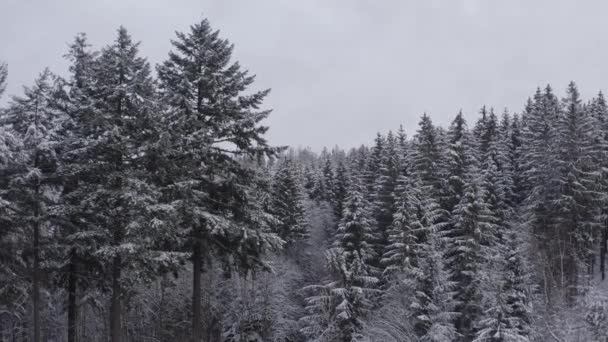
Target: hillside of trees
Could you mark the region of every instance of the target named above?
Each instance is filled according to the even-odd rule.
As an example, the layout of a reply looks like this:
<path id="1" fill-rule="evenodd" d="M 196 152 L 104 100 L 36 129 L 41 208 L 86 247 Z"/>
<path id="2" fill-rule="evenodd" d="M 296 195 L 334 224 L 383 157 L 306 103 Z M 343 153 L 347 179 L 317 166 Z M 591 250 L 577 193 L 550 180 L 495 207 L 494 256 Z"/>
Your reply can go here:
<path id="1" fill-rule="evenodd" d="M 406 127 L 417 133 L 408 138 L 403 127 L 377 134 L 373 144 L 345 150 L 338 147 L 320 152 L 270 145 L 265 138 L 268 110 L 263 103 L 270 90 L 252 91 L 255 77 L 234 61 L 232 45 L 204 19 L 174 37 L 166 60 L 154 67 L 139 53 L 137 41 L 121 26 L 114 41 L 98 49 L 90 45 L 85 34 L 77 34 L 65 55 L 71 66 L 65 76 L 45 69 L 22 93 L 9 99 L 0 113 L 0 341 L 223 342 L 447 342 L 608 341 L 608 291 L 605 278 L 608 243 L 608 106 L 601 92 L 593 99 L 582 99 L 574 82 L 560 95 L 547 85 L 522 101 L 522 111 L 498 113 L 490 107 L 481 108 L 476 121 L 467 123 L 462 113 L 456 113 L 449 127 L 436 126 L 428 114 Z M 0 63 L 0 96 L 5 89 L 9 66 Z"/>

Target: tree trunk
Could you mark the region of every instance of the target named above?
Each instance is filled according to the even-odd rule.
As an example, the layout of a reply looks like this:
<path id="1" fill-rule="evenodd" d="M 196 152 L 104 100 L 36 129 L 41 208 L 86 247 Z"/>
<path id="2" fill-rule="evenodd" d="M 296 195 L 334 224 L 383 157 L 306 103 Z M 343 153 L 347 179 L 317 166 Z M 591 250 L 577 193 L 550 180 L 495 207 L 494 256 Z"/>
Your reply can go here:
<path id="1" fill-rule="evenodd" d="M 608 222 L 606 222 L 603 228 L 602 232 L 601 245 L 600 260 L 600 264 L 601 276 L 602 280 L 605 280 L 605 261 L 606 255 L 608 248 Z"/>
<path id="2" fill-rule="evenodd" d="M 194 242 L 192 259 L 193 267 L 193 271 L 192 308 L 193 312 L 192 321 L 192 342 L 200 342 L 202 335 L 201 316 L 202 310 L 201 301 L 202 297 L 201 288 L 201 279 L 202 257 L 202 248 L 200 238 L 196 237 Z"/>
<path id="3" fill-rule="evenodd" d="M 69 267 L 68 282 L 68 337 L 68 342 L 76 342 L 77 340 L 76 333 L 77 329 L 77 300 L 76 287 L 77 277 L 76 273 L 77 269 L 75 260 L 74 259 L 74 255 L 72 255 Z"/>
<path id="4" fill-rule="evenodd" d="M 110 330 L 111 342 L 121 342 L 122 338 L 122 322 L 121 293 L 122 291 L 120 282 L 121 272 L 121 260 L 120 256 L 115 256 L 112 267 L 112 293 L 111 297 L 110 320 Z"/>
<path id="5" fill-rule="evenodd" d="M 33 258 L 32 281 L 32 288 L 33 314 L 34 342 L 41 342 L 40 325 L 40 259 L 39 261 L 40 233 L 39 200 L 39 189 L 37 186 L 36 191 L 36 204 L 34 210 L 35 221 L 33 235 Z"/>

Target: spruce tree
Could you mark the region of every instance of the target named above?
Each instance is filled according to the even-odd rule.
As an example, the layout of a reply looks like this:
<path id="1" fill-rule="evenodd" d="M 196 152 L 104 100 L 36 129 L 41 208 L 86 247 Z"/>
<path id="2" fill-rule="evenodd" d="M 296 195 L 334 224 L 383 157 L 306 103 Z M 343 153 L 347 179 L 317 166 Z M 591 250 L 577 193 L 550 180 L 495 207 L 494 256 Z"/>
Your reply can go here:
<path id="1" fill-rule="evenodd" d="M 3 62 L 0 62 L 0 98 L 1 98 L 6 89 L 7 84 L 8 70 L 7 64 Z"/>
<path id="2" fill-rule="evenodd" d="M 594 243 L 598 238 L 597 234 L 598 230 L 597 214 L 595 205 L 596 197 L 595 193 L 596 171 L 592 162 L 593 158 L 592 123 L 591 118 L 583 108 L 576 85 L 572 81 L 567 88 L 567 95 L 562 104 L 563 110 L 557 123 L 557 136 L 559 149 L 557 159 L 557 165 L 559 172 L 559 194 L 555 204 L 556 216 L 555 229 L 558 235 L 557 240 L 569 244 L 570 238 L 574 237 L 574 244 L 567 247 L 567 259 L 562 260 L 564 273 L 561 277 L 569 280 L 569 284 L 559 284 L 563 287 L 577 285 L 578 265 L 581 261 L 589 266 L 594 256 L 593 251 Z"/>
<path id="3" fill-rule="evenodd" d="M 457 340 L 458 334 L 454 323 L 459 316 L 456 310 L 456 303 L 454 299 L 457 284 L 451 280 L 445 266 L 445 260 L 440 252 L 437 239 L 433 235 L 422 250 L 424 257 L 420 261 L 419 270 L 414 275 L 412 282 L 414 289 L 414 294 L 411 306 L 411 318 L 414 322 L 414 333 L 420 341 L 430 342 L 451 341 Z"/>
<path id="4" fill-rule="evenodd" d="M 90 234 L 85 240 L 93 237 L 96 246 L 93 255 L 107 282 L 98 285 L 110 289 L 110 336 L 112 341 L 122 341 L 124 334 L 123 320 L 124 303 L 133 291 L 136 284 L 148 281 L 153 275 L 148 272 L 152 262 L 159 254 L 153 250 L 156 234 L 163 234 L 156 204 L 157 193 L 147 168 L 154 155 L 150 148 L 155 137 L 155 125 L 157 120 L 153 115 L 155 90 L 148 62 L 139 56 L 138 43 L 133 42 L 126 30 L 121 27 L 114 42 L 103 49 L 97 58 L 84 51 L 87 42 L 77 40 L 72 49 L 74 83 L 70 89 L 68 109 L 71 113 L 73 131 L 71 151 L 65 162 L 65 179 L 78 182 L 78 186 L 66 184 L 76 192 L 66 194 L 66 198 L 74 196 L 65 208 L 80 216 L 79 227 L 66 234 L 74 239 L 73 243 L 78 244 L 85 230 Z M 84 256 L 88 252 L 77 253 Z"/>
<path id="5" fill-rule="evenodd" d="M 275 229 L 275 233 L 286 242 L 286 248 L 292 248 L 296 243 L 305 241 L 309 235 L 309 231 L 303 199 L 303 190 L 299 180 L 297 167 L 292 159 L 288 157 L 280 163 L 277 171 L 274 175 L 272 185 L 270 211 L 279 222 Z"/>
<path id="6" fill-rule="evenodd" d="M 26 234 L 27 246 L 23 252 L 26 257 L 31 281 L 31 294 L 33 317 L 32 325 L 34 341 L 41 341 L 41 313 L 42 309 L 41 296 L 42 287 L 41 280 L 45 268 L 44 261 L 48 259 L 47 243 L 52 231 L 51 215 L 49 208 L 55 204 L 58 191 L 55 172 L 57 165 L 57 131 L 63 118 L 51 105 L 53 94 L 53 75 L 46 68 L 36 80 L 33 87 L 24 89 L 24 96 L 13 98 L 7 113 L 7 119 L 11 124 L 14 134 L 23 142 L 21 154 L 22 159 L 19 167 L 19 171 L 12 174 L 6 194 L 7 200 L 14 204 L 18 214 L 12 222 L 19 227 L 22 234 Z"/>
<path id="7" fill-rule="evenodd" d="M 61 79 L 53 103 L 66 117 L 59 131 L 61 141 L 57 173 L 60 178 L 62 191 L 60 201 L 54 210 L 54 218 L 62 224 L 56 238 L 60 251 L 57 282 L 65 288 L 68 296 L 67 307 L 68 314 L 67 335 L 68 342 L 76 341 L 76 330 L 79 313 L 78 301 L 91 293 L 97 287 L 104 286 L 91 280 L 102 278 L 102 268 L 95 255 L 98 244 L 102 240 L 93 225 L 82 219 L 87 216 L 88 206 L 85 201 L 88 195 L 88 187 L 79 185 L 87 182 L 88 176 L 93 174 L 86 166 L 88 156 L 81 154 L 82 148 L 86 146 L 91 126 L 87 123 L 92 120 L 93 86 L 95 77 L 93 73 L 98 53 L 91 50 L 85 34 L 77 34 L 65 57 L 71 62 L 69 69 L 70 74 L 67 80 Z"/>
<path id="8" fill-rule="evenodd" d="M 388 228 L 392 223 L 394 214 L 396 210 L 395 205 L 395 189 L 397 185 L 397 181 L 399 176 L 399 159 L 398 155 L 397 142 L 392 132 L 389 132 L 386 138 L 385 143 L 380 156 L 380 163 L 378 171 L 378 176 L 375 181 L 374 192 L 374 212 L 376 221 L 378 225 L 378 231 L 381 235 L 381 248 L 385 247 L 388 236 Z"/>
<path id="9" fill-rule="evenodd" d="M 473 178 L 478 169 L 474 168 L 470 172 L 464 194 L 452 212 L 452 229 L 446 238 L 446 246 L 447 268 L 451 279 L 456 285 L 455 301 L 457 305 L 455 310 L 459 315 L 455 323 L 461 341 L 469 341 L 473 339 L 476 333 L 476 324 L 482 313 L 482 284 L 484 276 L 482 267 L 493 253 L 487 246 L 493 244 L 484 241 L 492 240 L 495 219 L 484 200 L 485 194 L 480 182 Z"/>
<path id="10" fill-rule="evenodd" d="M 378 282 L 377 273 L 372 263 L 376 256 L 374 246 L 378 237 L 375 231 L 375 222 L 369 208 L 369 203 L 364 195 L 364 189 L 359 180 L 353 179 L 349 189 L 343 216 L 340 222 L 334 243 L 327 255 L 328 266 L 333 272 L 335 278 L 325 284 L 306 287 L 305 289 L 315 292 L 313 296 L 307 297 L 307 309 L 310 314 L 302 319 L 306 326 L 303 331 L 313 337 L 330 336 L 340 341 L 354 341 L 360 337 L 363 326 L 363 319 L 368 313 L 372 306 L 371 299 L 377 291 L 375 288 Z"/>
<path id="11" fill-rule="evenodd" d="M 598 200 L 602 208 L 598 219 L 601 225 L 598 229 L 600 230 L 599 236 L 600 246 L 600 269 L 602 281 L 606 278 L 605 264 L 606 262 L 606 255 L 608 251 L 608 211 L 605 204 L 608 200 L 608 196 L 604 195 L 608 190 L 608 176 L 607 172 L 608 168 L 608 108 L 603 93 L 601 92 L 592 100 L 589 106 L 589 113 L 593 120 L 593 129 L 595 162 L 599 167 L 599 180 L 598 189 L 601 194 Z"/>
<path id="12" fill-rule="evenodd" d="M 335 189 L 334 194 L 336 203 L 334 212 L 337 219 L 341 219 L 347 195 L 347 191 L 350 185 L 349 182 L 349 174 L 344 161 L 340 161 L 337 168 L 336 172 L 335 183 Z"/>
<path id="13" fill-rule="evenodd" d="M 513 231 L 505 237 L 505 243 L 500 251 L 504 259 L 500 263 L 500 270 L 499 277 L 493 285 L 497 290 L 490 299 L 489 307 L 485 313 L 485 318 L 481 319 L 475 342 L 489 341 L 504 342 L 530 342 L 532 316 L 530 308 L 529 289 L 530 278 L 527 274 L 529 270 L 525 267 L 525 261 L 521 254 L 521 239 L 517 236 L 517 232 Z"/>
<path id="14" fill-rule="evenodd" d="M 441 180 L 439 141 L 436 129 L 428 115 L 424 114 L 419 123 L 419 128 L 414 139 L 414 150 L 412 166 L 412 174 L 419 180 L 424 192 L 433 197 L 438 197 L 440 191 L 442 187 Z"/>
<path id="15" fill-rule="evenodd" d="M 175 223 L 190 252 L 193 267 L 192 306 L 192 342 L 198 342 L 202 339 L 201 274 L 204 259 L 215 254 L 230 256 L 238 269 L 246 269 L 260 264 L 260 254 L 264 249 L 277 244 L 276 235 L 270 233 L 262 208 L 252 197 L 256 173 L 238 160 L 242 157 L 256 158 L 277 153 L 277 148 L 269 147 L 264 137 L 267 128 L 259 123 L 269 115 L 269 110 L 258 110 L 270 90 L 265 90 L 246 94 L 247 88 L 253 84 L 255 77 L 242 70 L 238 62 L 231 62 L 233 47 L 227 40 L 219 39 L 219 31 L 213 31 L 207 19 L 191 26 L 188 33 L 178 32 L 168 59 L 157 67 L 163 99 L 167 107 L 163 120 L 167 130 L 167 143 L 169 147 L 166 157 L 175 163 L 169 170 L 163 186 L 165 201 L 172 204 L 179 215 Z"/>

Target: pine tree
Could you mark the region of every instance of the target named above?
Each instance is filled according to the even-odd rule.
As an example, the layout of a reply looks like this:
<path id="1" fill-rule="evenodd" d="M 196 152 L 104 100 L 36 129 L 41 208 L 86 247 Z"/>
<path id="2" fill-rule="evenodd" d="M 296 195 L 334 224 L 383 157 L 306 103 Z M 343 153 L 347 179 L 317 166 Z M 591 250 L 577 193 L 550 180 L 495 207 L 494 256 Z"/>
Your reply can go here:
<path id="1" fill-rule="evenodd" d="M 594 204 L 596 200 L 595 192 L 596 174 L 592 163 L 593 157 L 591 129 L 591 118 L 583 108 L 576 85 L 572 81 L 568 86 L 566 98 L 562 102 L 563 109 L 557 124 L 557 136 L 559 149 L 557 159 L 557 165 L 559 172 L 559 194 L 555 204 L 556 215 L 555 230 L 558 241 L 562 240 L 567 245 L 570 237 L 574 237 L 574 245 L 567 246 L 567 257 L 563 268 L 568 284 L 560 284 L 563 288 L 577 284 L 578 269 L 577 264 L 583 262 L 590 266 L 593 257 L 594 242 L 598 240 L 597 232 L 598 222 L 596 222 L 597 213 Z"/>
<path id="2" fill-rule="evenodd" d="M 447 146 L 445 166 L 445 174 L 447 178 L 446 188 L 440 199 L 443 209 L 450 213 L 460 201 L 466 185 L 466 181 L 465 177 L 468 170 L 473 161 L 471 145 L 469 134 L 466 123 L 461 112 L 459 112 L 453 121 L 447 134 L 448 146 Z"/>
<path id="3" fill-rule="evenodd" d="M 341 219 L 347 195 L 347 191 L 350 185 L 349 182 L 349 176 L 348 171 L 344 162 L 340 161 L 337 168 L 336 172 L 335 183 L 335 203 L 336 201 L 335 210 L 335 215 L 338 220 Z"/>
<path id="4" fill-rule="evenodd" d="M 414 324 L 414 332 L 420 341 L 430 342 L 453 341 L 457 339 L 458 334 L 454 323 L 458 317 L 455 304 L 454 297 L 457 284 L 449 279 L 449 275 L 446 271 L 444 259 L 438 249 L 438 243 L 433 236 L 424 248 L 424 257 L 420 262 L 420 268 L 413 281 L 414 289 L 414 295 L 411 307 Z"/>
<path id="5" fill-rule="evenodd" d="M 513 194 L 514 198 L 514 202 L 519 203 L 523 201 L 525 194 L 525 187 L 524 189 L 525 182 L 523 179 L 522 165 L 520 163 L 522 160 L 522 133 L 520 116 L 514 114 L 511 121 L 509 142 L 505 142 L 509 149 L 509 154 L 511 158 L 510 164 L 512 168 Z"/>
<path id="6" fill-rule="evenodd" d="M 474 338 L 476 331 L 475 325 L 482 313 L 482 282 L 484 277 L 482 267 L 493 253 L 485 246 L 493 246 L 486 241 L 493 239 L 494 225 L 495 219 L 484 200 L 485 195 L 482 186 L 473 178 L 478 169 L 474 168 L 468 178 L 464 194 L 452 213 L 452 222 L 453 228 L 445 238 L 447 247 L 446 256 L 450 278 L 456 285 L 456 293 L 454 298 L 457 302 L 456 311 L 459 315 L 455 325 L 462 341 L 469 341 Z"/>
<path id="7" fill-rule="evenodd" d="M 239 162 L 238 158 L 248 156 L 255 158 L 278 153 L 278 148 L 269 147 L 263 135 L 268 129 L 259 123 L 270 114 L 267 110 L 257 110 L 270 90 L 244 94 L 246 90 L 256 79 L 241 69 L 239 63 L 231 63 L 233 47 L 228 41 L 219 38 L 219 32 L 212 30 L 207 19 L 190 27 L 189 33 L 177 33 L 177 39 L 171 42 L 175 50 L 169 53 L 169 58 L 157 68 L 163 97 L 167 107 L 163 120 L 166 125 L 169 150 L 166 157 L 174 162 L 174 167 L 170 168 L 164 186 L 165 200 L 172 204 L 179 215 L 176 224 L 192 256 L 193 272 L 192 341 L 200 341 L 202 337 L 201 320 L 201 274 L 204 258 L 212 253 L 232 256 L 240 269 L 252 267 L 261 263 L 259 256 L 265 248 L 277 246 L 276 235 L 270 233 L 262 208 L 252 197 L 255 174 L 251 168 Z"/>
<path id="8" fill-rule="evenodd" d="M 80 227 L 85 229 L 89 235 L 85 240 L 94 237 L 96 247 L 93 256 L 109 282 L 100 286 L 109 288 L 111 293 L 110 316 L 110 333 L 112 341 L 120 341 L 123 337 L 123 305 L 136 284 L 148 281 L 153 275 L 145 271 L 152 268 L 151 263 L 158 255 L 153 249 L 156 236 L 164 226 L 158 218 L 157 193 L 147 168 L 154 155 L 149 148 L 156 137 L 153 99 L 155 92 L 148 61 L 138 55 L 138 43 L 134 43 L 125 29 L 121 27 L 114 42 L 103 49 L 97 58 L 85 51 L 86 42 L 78 38 L 72 48 L 71 56 L 75 63 L 72 68 L 74 78 L 67 110 L 71 112 L 72 124 L 74 130 L 72 150 L 65 163 L 66 180 L 79 181 L 75 192 L 69 194 L 73 201 L 66 208 L 80 216 Z M 79 243 L 84 231 L 76 229 L 66 234 Z"/>
<path id="9" fill-rule="evenodd" d="M 305 241 L 309 235 L 308 224 L 306 220 L 306 214 L 303 201 L 303 190 L 299 180 L 297 167 L 291 158 L 288 157 L 281 162 L 275 175 L 272 184 L 270 211 L 279 221 L 278 225 L 275 229 L 276 234 L 284 240 L 287 248 L 293 247 L 295 243 Z"/>
<path id="10" fill-rule="evenodd" d="M 322 179 L 324 191 L 322 198 L 330 203 L 335 207 L 335 179 L 333 167 L 333 163 L 329 157 L 326 157 L 324 163 L 322 174 Z"/>
<path id="11" fill-rule="evenodd" d="M 88 187 L 80 186 L 92 172 L 87 168 L 88 156 L 81 154 L 83 146 L 87 145 L 89 130 L 92 126 L 87 123 L 93 118 L 92 106 L 93 100 L 94 69 L 98 53 L 91 51 L 85 34 L 79 34 L 75 38 L 65 57 L 71 62 L 69 80 L 61 79 L 53 103 L 66 117 L 59 131 L 60 138 L 57 174 L 61 183 L 61 199 L 54 209 L 54 219 L 61 222 L 61 228 L 56 236 L 59 253 L 60 251 L 57 281 L 60 286 L 64 286 L 68 295 L 67 308 L 68 313 L 67 332 L 68 342 L 76 341 L 76 330 L 79 313 L 78 299 L 90 294 L 91 290 L 104 285 L 99 283 L 93 284 L 92 279 L 103 278 L 101 265 L 95 255 L 97 247 L 102 239 L 93 226 L 82 219 L 90 210 L 85 200 L 88 195 Z"/>
<path id="12" fill-rule="evenodd" d="M 375 190 L 376 181 L 380 175 L 380 171 L 382 164 L 382 158 L 386 143 L 386 138 L 378 132 L 373 147 L 368 155 L 361 173 L 365 188 L 365 195 L 372 205 L 375 203 L 376 189 Z"/>
<path id="13" fill-rule="evenodd" d="M 392 223 L 388 230 L 387 244 L 382 255 L 381 264 L 384 268 L 384 278 L 388 280 L 396 274 L 403 273 L 410 276 L 416 273 L 420 266 L 420 260 L 426 247 L 428 231 L 430 227 L 425 225 L 426 219 L 426 209 L 424 205 L 424 199 L 419 189 L 411 178 L 403 181 L 398 191 L 399 195 L 396 199 L 396 205 L 397 209 Z"/>
<path id="14" fill-rule="evenodd" d="M 591 102 L 589 106 L 589 113 L 593 120 L 593 132 L 591 133 L 594 138 L 594 147 L 595 161 L 599 167 L 600 176 L 598 185 L 600 194 L 608 192 L 608 175 L 606 170 L 608 170 L 608 107 L 602 91 Z M 602 281 L 606 278 L 605 264 L 606 262 L 606 255 L 608 251 L 608 212 L 605 204 L 608 200 L 608 196 L 604 195 L 600 195 L 599 200 L 600 206 L 603 208 L 598 219 L 601 221 L 600 234 L 600 269 Z"/>
<path id="15" fill-rule="evenodd" d="M 364 189 L 359 180 L 352 180 L 345 205 L 344 213 L 332 248 L 327 255 L 328 264 L 336 279 L 320 286 L 310 286 L 304 289 L 316 292 L 313 296 L 307 298 L 307 309 L 310 313 L 302 321 L 308 326 L 302 330 L 306 333 L 318 338 L 324 336 L 332 336 L 341 341 L 354 341 L 360 337 L 364 318 L 372 306 L 371 298 L 376 292 L 375 287 L 378 281 L 372 262 L 376 256 L 374 246 L 377 237 L 375 231 L 375 222 L 369 210 L 369 203 L 363 193 Z"/>
<path id="16" fill-rule="evenodd" d="M 520 250 L 521 241 L 513 230 L 507 237 L 501 253 L 504 257 L 501 264 L 499 277 L 494 285 L 498 289 L 490 301 L 489 307 L 485 313 L 485 318 L 479 321 L 480 327 L 474 342 L 490 341 L 503 342 L 526 342 L 530 341 L 532 319 L 528 295 L 529 276 Z"/>
<path id="17" fill-rule="evenodd" d="M 0 97 L 2 96 L 6 89 L 6 85 L 8 74 L 8 68 L 6 63 L 2 62 L 0 62 Z"/>
<path id="18" fill-rule="evenodd" d="M 387 229 L 392 223 L 394 214 L 396 210 L 395 203 L 395 189 L 397 185 L 397 181 L 399 176 L 399 162 L 397 146 L 397 142 L 392 132 L 389 132 L 387 136 L 381 153 L 377 179 L 375 180 L 374 193 L 374 201 L 373 205 L 375 209 L 375 218 L 378 225 L 378 231 L 381 235 L 381 239 L 380 243 L 382 249 L 386 244 L 388 234 Z"/>
<path id="19" fill-rule="evenodd" d="M 419 128 L 414 139 L 414 151 L 412 167 L 412 172 L 415 177 L 420 180 L 420 184 L 423 188 L 423 191 L 433 197 L 438 197 L 441 187 L 441 179 L 439 141 L 436 130 L 429 116 L 424 114 L 419 123 Z"/>
<path id="20" fill-rule="evenodd" d="M 57 143 L 57 131 L 62 119 L 61 115 L 53 109 L 50 103 L 53 96 L 53 76 L 48 69 L 44 70 L 36 80 L 34 86 L 30 88 L 24 88 L 24 97 L 14 97 L 8 110 L 7 120 L 11 122 L 14 133 L 23 143 L 22 160 L 20 171 L 13 174 L 5 197 L 17 208 L 19 214 L 12 222 L 21 228 L 21 234 L 26 234 L 28 242 L 24 252 L 29 267 L 32 290 L 31 294 L 33 317 L 33 341 L 41 341 L 41 317 L 42 305 L 40 296 L 42 287 L 41 280 L 45 267 L 43 260 L 48 259 L 46 245 L 52 228 L 49 207 L 54 204 L 58 191 L 55 174 L 57 163 L 56 147 Z"/>
<path id="21" fill-rule="evenodd" d="M 558 195 L 555 181 L 558 177 L 558 169 L 556 160 L 557 148 L 556 119 L 560 110 L 557 99 L 548 85 L 544 92 L 537 88 L 533 99 L 529 104 L 526 112 L 522 119 L 525 124 L 522 133 L 522 144 L 520 165 L 523 176 L 521 186 L 524 190 L 526 222 L 537 239 L 536 243 L 544 248 L 540 250 L 549 262 L 543 266 L 546 273 L 553 277 L 543 277 L 543 288 L 550 290 L 556 285 L 552 273 L 557 265 L 555 257 L 559 254 L 556 235 L 552 228 L 555 216 L 552 206 Z M 547 298 L 553 297 L 549 294 Z"/>

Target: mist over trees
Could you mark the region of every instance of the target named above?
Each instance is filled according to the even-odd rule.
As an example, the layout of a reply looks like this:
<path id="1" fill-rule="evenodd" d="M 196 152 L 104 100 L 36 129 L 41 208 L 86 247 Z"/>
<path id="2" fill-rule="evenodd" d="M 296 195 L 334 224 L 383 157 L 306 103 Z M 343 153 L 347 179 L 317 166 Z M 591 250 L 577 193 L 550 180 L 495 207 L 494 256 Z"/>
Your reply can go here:
<path id="1" fill-rule="evenodd" d="M 403 127 L 377 134 L 372 145 L 345 150 L 337 147 L 319 152 L 273 146 L 265 140 L 269 111 L 263 103 L 270 90 L 253 91 L 255 77 L 233 60 L 233 45 L 203 20 L 176 34 L 166 60 L 153 67 L 139 51 L 139 43 L 121 26 L 114 41 L 96 50 L 82 33 L 75 36 L 65 55 L 71 66 L 65 76 L 46 69 L 0 112 L 0 341 L 94 341 L 293 342 L 406 341 L 443 342 L 605 341 L 608 336 L 608 299 L 605 280 L 608 237 L 608 107 L 602 93 L 586 101 L 572 82 L 559 97 L 551 87 L 537 88 L 518 113 L 482 107 L 475 122 L 467 122 L 462 112 L 456 112 L 448 128 L 435 126 L 430 115 L 422 114 L 413 137 L 407 137 Z M 4 92 L 10 66 L 0 62 L 0 97 Z"/>

